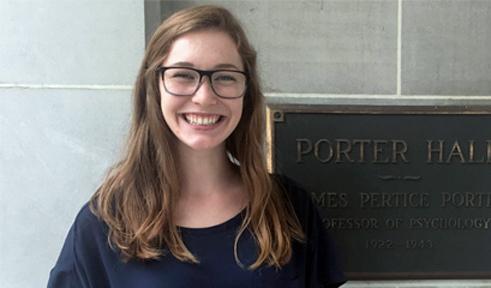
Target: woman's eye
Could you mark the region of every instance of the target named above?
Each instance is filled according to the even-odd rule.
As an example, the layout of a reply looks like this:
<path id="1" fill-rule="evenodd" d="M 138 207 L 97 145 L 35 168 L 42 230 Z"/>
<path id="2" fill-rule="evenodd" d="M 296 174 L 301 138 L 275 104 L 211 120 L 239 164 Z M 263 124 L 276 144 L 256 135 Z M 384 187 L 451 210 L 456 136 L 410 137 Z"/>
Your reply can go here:
<path id="1" fill-rule="evenodd" d="M 189 73 L 176 73 L 174 74 L 173 74 L 172 78 L 174 78 L 186 80 L 194 80 L 195 78 L 195 76 Z"/>
<path id="2" fill-rule="evenodd" d="M 219 76 L 215 77 L 215 81 L 226 82 L 235 82 L 236 80 L 236 78 L 232 75 L 228 75 L 224 74 L 222 75 L 217 75 Z"/>

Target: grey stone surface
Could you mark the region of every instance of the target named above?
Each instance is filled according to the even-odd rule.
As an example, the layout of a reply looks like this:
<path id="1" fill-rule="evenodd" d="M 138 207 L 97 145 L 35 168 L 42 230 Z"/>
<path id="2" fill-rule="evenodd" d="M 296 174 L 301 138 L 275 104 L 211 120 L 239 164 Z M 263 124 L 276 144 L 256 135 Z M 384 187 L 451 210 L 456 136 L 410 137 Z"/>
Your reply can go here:
<path id="1" fill-rule="evenodd" d="M 88 199 L 102 179 L 105 172 L 117 157 L 120 145 L 128 124 L 130 96 L 130 90 L 113 90 L 103 85 L 131 85 L 134 81 L 144 48 L 144 17 L 143 2 L 139 0 L 42 0 L 1 0 L 0 5 L 0 259 L 0 287 L 7 288 L 45 287 L 50 270 L 60 252 L 66 233 L 77 212 Z M 42 87 L 46 85 L 86 87 L 90 89 L 25 89 L 4 87 Z"/>
<path id="2" fill-rule="evenodd" d="M 412 0 L 403 2 L 402 31 L 402 94 L 463 95 L 491 95 L 491 1 L 485 0 L 464 1 L 460 0 L 441 0 L 423 1 Z"/>
<path id="3" fill-rule="evenodd" d="M 144 18 L 142 1 L 136 0 L 79 0 L 75 1 L 45 0 L 1 0 L 0 5 L 0 62 L 2 66 L 0 70 L 0 83 L 55 84 L 98 84 L 121 85 L 133 84 L 138 65 L 138 60 L 144 49 Z"/>
<path id="4" fill-rule="evenodd" d="M 102 180 L 106 171 L 120 154 L 121 145 L 129 124 L 130 110 L 130 91 L 90 90 L 48 90 L 0 89 L 0 256 L 0 286 L 4 288 L 23 287 L 45 287 L 49 272 L 60 252 L 66 234 L 77 212 L 90 197 Z"/>
<path id="5" fill-rule="evenodd" d="M 246 27 L 250 40 L 259 52 L 259 65 L 263 80 L 265 92 L 320 93 L 387 94 L 394 94 L 396 90 L 397 40 L 397 0 L 291 1 L 163 1 L 161 5 L 163 16 L 166 17 L 174 11 L 195 4 L 218 4 L 230 9 Z"/>

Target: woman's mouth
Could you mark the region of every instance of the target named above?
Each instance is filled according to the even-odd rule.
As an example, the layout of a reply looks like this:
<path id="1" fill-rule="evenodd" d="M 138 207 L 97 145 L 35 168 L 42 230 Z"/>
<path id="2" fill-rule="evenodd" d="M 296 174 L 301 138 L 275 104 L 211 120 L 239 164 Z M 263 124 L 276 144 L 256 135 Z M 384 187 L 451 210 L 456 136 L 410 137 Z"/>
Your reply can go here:
<path id="1" fill-rule="evenodd" d="M 195 126 L 210 126 L 214 125 L 220 121 L 222 120 L 223 116 L 215 114 L 200 114 L 190 113 L 186 113 L 182 115 L 184 116 L 183 117 L 188 124 Z"/>

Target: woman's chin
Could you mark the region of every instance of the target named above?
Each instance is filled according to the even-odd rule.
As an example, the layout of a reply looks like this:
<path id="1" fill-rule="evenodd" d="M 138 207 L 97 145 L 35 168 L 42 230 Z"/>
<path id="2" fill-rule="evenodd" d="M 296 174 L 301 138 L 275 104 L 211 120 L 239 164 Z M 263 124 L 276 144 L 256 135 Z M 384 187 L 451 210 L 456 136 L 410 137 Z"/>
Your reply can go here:
<path id="1" fill-rule="evenodd" d="M 201 152 L 211 151 L 218 150 L 225 150 L 225 143 L 223 142 L 209 141 L 182 141 L 181 139 L 180 143 L 186 149 L 190 149 L 194 151 Z"/>

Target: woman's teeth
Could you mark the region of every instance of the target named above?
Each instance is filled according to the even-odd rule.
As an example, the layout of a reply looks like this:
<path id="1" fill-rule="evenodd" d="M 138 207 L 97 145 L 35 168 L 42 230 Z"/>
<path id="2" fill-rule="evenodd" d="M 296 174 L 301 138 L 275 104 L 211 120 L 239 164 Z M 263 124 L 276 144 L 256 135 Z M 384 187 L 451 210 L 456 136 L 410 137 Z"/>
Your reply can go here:
<path id="1" fill-rule="evenodd" d="M 210 126 L 215 124 L 216 123 L 217 123 L 220 118 L 220 116 L 218 115 L 204 116 L 193 114 L 185 114 L 184 116 L 187 122 L 192 125 L 206 125 Z"/>

